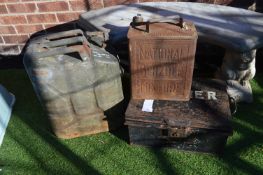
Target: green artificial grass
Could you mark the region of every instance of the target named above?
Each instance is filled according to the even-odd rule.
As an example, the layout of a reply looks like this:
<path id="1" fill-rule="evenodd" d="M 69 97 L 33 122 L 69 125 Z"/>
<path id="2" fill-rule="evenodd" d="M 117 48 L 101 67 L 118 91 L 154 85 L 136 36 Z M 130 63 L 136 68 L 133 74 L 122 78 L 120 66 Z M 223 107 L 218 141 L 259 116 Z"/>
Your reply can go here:
<path id="1" fill-rule="evenodd" d="M 252 84 L 255 98 L 253 104 L 243 104 L 238 106 L 238 112 L 233 118 L 234 133 L 228 140 L 224 154 L 220 156 L 167 149 L 158 150 L 136 146 L 130 146 L 124 139 L 127 131 L 123 129 L 118 130 L 113 133 L 105 133 L 68 140 L 59 139 L 52 135 L 50 131 L 50 124 L 37 99 L 25 71 L 21 70 L 0 70 L 0 83 L 4 85 L 8 90 L 15 94 L 17 100 L 14 109 L 4 140 L 3 144 L 0 148 L 0 174 L 8 174 L 12 175 L 17 174 L 61 174 L 65 175 L 80 174 L 145 174 L 149 175 L 160 174 L 202 174 L 254 174 L 258 175 L 263 173 L 263 75 L 257 75 Z"/>

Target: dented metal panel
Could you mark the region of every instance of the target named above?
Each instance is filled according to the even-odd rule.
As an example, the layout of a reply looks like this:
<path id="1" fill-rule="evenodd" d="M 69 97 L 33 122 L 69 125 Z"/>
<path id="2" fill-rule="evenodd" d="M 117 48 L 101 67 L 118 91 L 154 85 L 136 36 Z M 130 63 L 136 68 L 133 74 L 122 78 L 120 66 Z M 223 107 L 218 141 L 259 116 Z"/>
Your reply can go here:
<path id="1" fill-rule="evenodd" d="M 49 117 L 55 133 L 58 137 L 65 138 L 72 138 L 104 131 L 108 131 L 108 124 L 105 118 L 103 111 L 108 109 L 120 102 L 123 98 L 121 81 L 120 76 L 121 72 L 117 58 L 107 52 L 103 49 L 89 43 L 81 30 L 73 30 L 71 31 L 57 33 L 39 37 L 31 41 L 26 51 L 24 58 L 24 64 L 36 92 Z"/>
<path id="2" fill-rule="evenodd" d="M 185 22 L 180 18 L 176 18 L 152 19 L 145 22 L 139 17 L 135 18 L 133 24 L 132 22 L 128 32 L 129 44 L 129 48 L 131 67 L 132 99 L 148 99 L 171 100 L 182 100 L 187 101 L 190 97 L 190 90 L 191 86 L 194 63 L 195 49 L 196 51 L 197 34 L 194 25 L 190 22 Z"/>
<path id="3" fill-rule="evenodd" d="M 226 86 L 223 81 L 215 80 L 200 80 L 200 79 L 193 82 L 192 89 L 192 93 L 190 101 L 175 101 L 155 100 L 153 106 L 153 112 L 142 112 L 143 100 L 131 100 L 127 109 L 125 119 L 125 124 L 128 125 L 131 144 L 139 144 L 149 146 L 165 146 L 194 151 L 211 152 L 221 152 L 226 142 L 227 137 L 232 134 L 232 128 L 230 120 L 231 116 L 228 96 L 226 92 Z M 211 98 L 209 94 L 213 94 L 215 98 Z"/>

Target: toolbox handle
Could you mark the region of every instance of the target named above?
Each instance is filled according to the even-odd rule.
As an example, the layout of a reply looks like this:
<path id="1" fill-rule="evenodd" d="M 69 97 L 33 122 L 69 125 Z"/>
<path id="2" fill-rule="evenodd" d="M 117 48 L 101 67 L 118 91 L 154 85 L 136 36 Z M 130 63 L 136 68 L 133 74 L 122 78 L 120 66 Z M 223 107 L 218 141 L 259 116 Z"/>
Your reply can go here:
<path id="1" fill-rule="evenodd" d="M 150 19 L 147 21 L 143 21 L 143 19 L 140 15 L 139 13 L 138 15 L 133 17 L 133 20 L 131 24 L 132 27 L 136 28 L 136 26 L 146 25 L 146 32 L 149 33 L 150 31 L 150 24 L 157 23 L 168 23 L 172 24 L 177 25 L 181 28 L 184 28 L 185 26 L 185 24 L 183 18 L 178 15 L 174 16 L 167 17 L 163 18 L 154 18 Z"/>

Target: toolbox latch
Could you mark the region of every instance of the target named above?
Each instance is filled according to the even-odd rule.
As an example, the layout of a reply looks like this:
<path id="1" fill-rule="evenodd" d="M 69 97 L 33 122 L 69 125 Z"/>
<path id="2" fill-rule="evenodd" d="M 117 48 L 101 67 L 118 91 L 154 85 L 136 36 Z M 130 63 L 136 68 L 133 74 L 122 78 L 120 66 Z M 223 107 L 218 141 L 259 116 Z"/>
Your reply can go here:
<path id="1" fill-rule="evenodd" d="M 181 128 L 177 127 L 179 128 L 173 128 L 163 129 L 162 132 L 162 137 L 165 138 L 187 138 L 192 132 L 191 133 L 191 128 L 187 127 L 179 127 Z"/>

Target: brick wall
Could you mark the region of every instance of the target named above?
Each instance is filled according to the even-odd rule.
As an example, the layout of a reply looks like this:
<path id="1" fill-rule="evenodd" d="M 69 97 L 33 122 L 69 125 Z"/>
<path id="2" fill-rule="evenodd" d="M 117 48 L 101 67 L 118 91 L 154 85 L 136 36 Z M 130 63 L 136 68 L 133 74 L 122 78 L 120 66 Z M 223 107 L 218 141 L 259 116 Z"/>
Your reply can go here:
<path id="1" fill-rule="evenodd" d="M 32 34 L 38 31 L 42 31 L 45 32 L 45 29 L 60 24 L 77 19 L 80 13 L 82 13 L 90 9 L 100 8 L 104 7 L 103 0 L 91 0 L 87 2 L 83 0 L 0 0 L 0 54 L 19 54 L 21 51 L 25 43 Z"/>
<path id="2" fill-rule="evenodd" d="M 20 53 L 23 48 L 25 43 L 34 32 L 42 31 L 46 34 L 47 29 L 53 26 L 71 21 L 78 19 L 79 14 L 84 12 L 88 10 L 95 9 L 103 8 L 109 6 L 120 4 L 143 2 L 155 1 L 157 0 L 0 0 L 0 55 L 15 55 Z M 201 2 L 207 2 L 212 3 L 214 2 L 227 3 L 232 0 L 195 0 Z M 161 1 L 178 1 L 176 0 L 158 0 Z M 179 0 L 182 1 L 187 1 L 185 0 Z"/>

